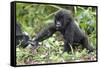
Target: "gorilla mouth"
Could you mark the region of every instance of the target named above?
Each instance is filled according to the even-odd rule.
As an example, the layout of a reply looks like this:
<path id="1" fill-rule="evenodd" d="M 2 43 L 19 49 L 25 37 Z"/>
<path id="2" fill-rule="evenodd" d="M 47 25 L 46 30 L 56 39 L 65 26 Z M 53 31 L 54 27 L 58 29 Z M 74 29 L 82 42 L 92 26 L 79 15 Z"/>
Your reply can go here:
<path id="1" fill-rule="evenodd" d="M 63 28 L 60 26 L 55 28 L 57 29 L 55 30 L 61 30 Z"/>

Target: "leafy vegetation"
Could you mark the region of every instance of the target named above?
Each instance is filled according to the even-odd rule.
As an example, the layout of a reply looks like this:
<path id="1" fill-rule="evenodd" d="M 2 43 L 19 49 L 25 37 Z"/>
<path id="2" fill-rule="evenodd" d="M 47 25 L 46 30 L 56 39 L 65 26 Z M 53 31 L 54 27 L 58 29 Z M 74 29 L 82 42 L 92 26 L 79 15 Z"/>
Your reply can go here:
<path id="1" fill-rule="evenodd" d="M 89 39 L 92 46 L 96 49 L 96 31 L 96 7 L 87 7 L 73 6 L 69 6 L 53 5 L 36 4 L 17 3 L 16 6 L 16 16 L 17 20 L 21 25 L 21 29 L 29 34 L 29 35 L 31 39 L 34 38 L 37 33 L 46 26 L 48 26 L 48 24 L 53 22 L 55 12 L 58 10 L 63 8 L 68 9 L 68 7 L 74 8 L 73 9 L 73 15 L 77 24 L 80 26 L 83 31 L 87 34 Z M 82 51 L 81 46 L 77 46 L 74 50 L 72 47 L 71 52 L 69 55 L 66 51 L 66 53 L 63 53 L 63 40 L 62 36 L 58 33 L 55 34 L 53 34 L 53 36 L 44 41 L 39 43 L 40 45 L 37 49 L 33 50 L 34 49 L 24 49 L 20 47 L 16 47 L 16 52 L 17 64 L 19 65 L 32 64 L 36 64 L 51 63 L 72 62 L 87 61 L 91 61 L 96 60 L 96 51 L 93 52 L 89 54 L 86 52 L 89 52 L 85 49 L 83 49 Z"/>

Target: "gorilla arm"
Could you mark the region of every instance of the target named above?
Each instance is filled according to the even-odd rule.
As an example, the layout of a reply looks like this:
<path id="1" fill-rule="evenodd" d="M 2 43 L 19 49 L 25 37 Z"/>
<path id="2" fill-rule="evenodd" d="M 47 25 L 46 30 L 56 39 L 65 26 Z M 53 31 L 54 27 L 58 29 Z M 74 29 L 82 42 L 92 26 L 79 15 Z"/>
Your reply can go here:
<path id="1" fill-rule="evenodd" d="M 54 24 L 50 24 L 47 28 L 45 28 L 39 32 L 36 36 L 34 41 L 36 41 L 40 42 L 48 38 L 53 35 L 54 32 L 56 32 L 55 25 Z"/>
<path id="2" fill-rule="evenodd" d="M 50 25 L 42 30 L 37 34 L 35 38 L 32 42 L 33 47 L 34 46 L 38 46 L 38 42 L 40 42 L 48 38 L 53 35 L 54 32 L 56 32 L 56 29 L 54 24 L 52 22 Z"/>

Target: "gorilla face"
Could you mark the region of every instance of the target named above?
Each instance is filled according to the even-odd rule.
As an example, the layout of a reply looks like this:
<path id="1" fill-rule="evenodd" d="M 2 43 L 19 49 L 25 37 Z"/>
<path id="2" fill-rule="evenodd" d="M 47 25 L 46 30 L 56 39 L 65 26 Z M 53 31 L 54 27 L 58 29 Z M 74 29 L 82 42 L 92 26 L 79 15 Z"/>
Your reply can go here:
<path id="1" fill-rule="evenodd" d="M 62 23 L 64 22 L 63 18 L 58 17 L 58 18 L 55 19 L 55 26 L 57 30 L 62 29 L 64 24 Z"/>
<path id="2" fill-rule="evenodd" d="M 69 11 L 65 10 L 62 10 L 58 11 L 58 12 L 55 16 L 55 26 L 57 30 L 59 30 L 65 28 L 68 23 L 70 23 L 72 16 L 70 15 L 72 15 L 70 11 L 68 10 Z"/>

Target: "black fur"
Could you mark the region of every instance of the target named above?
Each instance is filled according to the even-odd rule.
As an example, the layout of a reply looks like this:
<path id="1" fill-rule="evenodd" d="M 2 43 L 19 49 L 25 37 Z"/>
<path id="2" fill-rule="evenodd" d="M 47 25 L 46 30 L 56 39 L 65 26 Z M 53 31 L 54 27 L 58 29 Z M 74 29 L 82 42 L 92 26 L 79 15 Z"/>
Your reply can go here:
<path id="1" fill-rule="evenodd" d="M 56 32 L 57 31 L 58 31 L 63 35 L 64 41 L 64 52 L 67 51 L 67 52 L 71 51 L 70 45 L 74 46 L 72 45 L 75 43 L 80 43 L 84 49 L 85 47 L 90 52 L 94 50 L 90 45 L 88 41 L 87 35 L 83 32 L 82 31 L 76 24 L 72 15 L 71 11 L 67 10 L 63 9 L 65 10 L 62 10 L 58 11 L 55 15 L 54 23 L 51 24 L 53 25 L 51 25 L 38 33 L 33 42 L 33 46 L 34 45 L 38 46 L 38 42 L 40 42 L 50 37 L 51 35 L 52 37 L 52 34 Z"/>
<path id="2" fill-rule="evenodd" d="M 25 48 L 29 43 L 29 36 L 23 33 L 22 32 L 21 27 L 20 29 L 20 24 L 16 23 L 16 46 L 21 42 L 22 47 Z"/>

